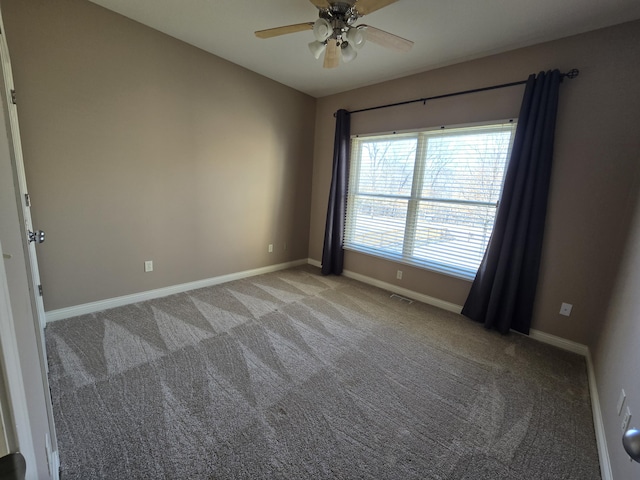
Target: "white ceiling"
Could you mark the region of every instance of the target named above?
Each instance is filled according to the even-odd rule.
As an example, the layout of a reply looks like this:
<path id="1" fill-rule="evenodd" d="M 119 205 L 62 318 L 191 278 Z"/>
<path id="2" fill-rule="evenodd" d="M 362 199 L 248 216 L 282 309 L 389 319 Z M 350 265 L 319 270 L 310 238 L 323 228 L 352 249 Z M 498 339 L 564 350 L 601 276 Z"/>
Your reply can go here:
<path id="1" fill-rule="evenodd" d="M 360 19 L 358 24 L 365 23 L 414 41 L 415 45 L 409 53 L 397 53 L 368 42 L 359 52 L 356 59 L 335 69 L 322 69 L 322 58 L 315 61 L 306 44 L 314 40 L 312 32 L 306 31 L 268 39 L 257 39 L 253 31 L 291 24 L 316 21 L 317 9 L 307 0 L 90 0 L 95 3 L 314 97 L 320 97 L 487 55 L 564 37 L 640 18 L 640 0 L 401 0 Z"/>

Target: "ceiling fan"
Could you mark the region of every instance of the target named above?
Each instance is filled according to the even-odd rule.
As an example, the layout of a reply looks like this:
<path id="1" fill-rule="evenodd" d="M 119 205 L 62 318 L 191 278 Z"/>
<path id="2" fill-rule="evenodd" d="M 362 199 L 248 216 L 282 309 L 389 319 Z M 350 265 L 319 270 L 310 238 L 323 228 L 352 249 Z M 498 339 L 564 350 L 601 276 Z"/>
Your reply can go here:
<path id="1" fill-rule="evenodd" d="M 287 34 L 308 30 L 312 30 L 316 40 L 309 44 L 309 49 L 317 60 L 324 53 L 323 68 L 334 68 L 338 66 L 341 57 L 345 63 L 352 60 L 357 56 L 357 52 L 364 44 L 366 40 L 395 51 L 406 52 L 411 49 L 413 42 L 379 29 L 364 24 L 355 25 L 356 21 L 361 17 L 394 3 L 399 0 L 309 0 L 319 11 L 319 18 L 314 22 L 301 23 L 256 31 L 255 35 L 259 38 L 265 39 Z"/>

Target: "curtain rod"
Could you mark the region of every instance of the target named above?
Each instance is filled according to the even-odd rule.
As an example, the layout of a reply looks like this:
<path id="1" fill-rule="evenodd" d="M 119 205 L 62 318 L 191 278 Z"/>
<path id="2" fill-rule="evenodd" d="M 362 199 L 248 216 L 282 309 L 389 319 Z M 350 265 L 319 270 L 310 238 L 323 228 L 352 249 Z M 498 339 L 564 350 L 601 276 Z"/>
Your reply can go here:
<path id="1" fill-rule="evenodd" d="M 480 88 L 428 97 L 389 104 L 382 105 L 355 110 L 348 112 L 351 114 L 358 113 L 380 109 L 404 105 L 413 103 L 422 102 L 426 104 L 427 101 L 444 98 L 468 94 L 492 90 L 515 86 L 525 84 L 527 80 L 520 81 Z M 576 78 L 579 74 L 579 69 L 571 69 L 570 71 L 561 74 L 561 80 L 565 77 L 571 79 Z M 333 114 L 335 118 L 337 112 Z"/>

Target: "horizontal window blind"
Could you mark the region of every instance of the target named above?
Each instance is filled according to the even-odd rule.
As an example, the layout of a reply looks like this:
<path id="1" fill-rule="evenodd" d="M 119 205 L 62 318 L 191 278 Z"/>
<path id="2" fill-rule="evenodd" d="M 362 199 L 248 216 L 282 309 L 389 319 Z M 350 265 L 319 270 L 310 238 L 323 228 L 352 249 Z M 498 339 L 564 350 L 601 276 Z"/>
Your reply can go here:
<path id="1" fill-rule="evenodd" d="M 448 128 L 429 131 L 353 138 L 344 243 L 346 248 L 428 268 L 463 278 L 473 278 L 481 261 L 493 228 L 498 203 L 515 130 L 515 122 L 468 127 Z"/>

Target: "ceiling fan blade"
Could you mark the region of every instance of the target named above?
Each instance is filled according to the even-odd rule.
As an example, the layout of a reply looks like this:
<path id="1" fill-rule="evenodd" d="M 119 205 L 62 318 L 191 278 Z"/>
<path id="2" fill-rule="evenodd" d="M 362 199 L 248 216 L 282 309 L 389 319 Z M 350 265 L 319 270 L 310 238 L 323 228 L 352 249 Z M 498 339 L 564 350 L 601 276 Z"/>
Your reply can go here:
<path id="1" fill-rule="evenodd" d="M 340 54 L 340 49 L 337 45 L 336 39 L 330 39 L 327 41 L 327 45 L 325 53 L 323 67 L 326 68 L 335 68 L 339 66 Z"/>
<path id="2" fill-rule="evenodd" d="M 329 8 L 330 6 L 329 2 L 326 0 L 310 0 L 311 3 L 318 8 Z"/>
<path id="3" fill-rule="evenodd" d="M 313 29 L 313 22 L 309 22 L 307 23 L 303 23 L 284 26 L 264 30 L 256 31 L 255 34 L 258 38 L 264 38 L 262 39 L 271 38 L 277 36 Z"/>
<path id="4" fill-rule="evenodd" d="M 366 40 L 395 51 L 404 52 L 408 52 L 413 46 L 414 42 L 405 39 L 385 31 L 366 25 L 360 25 L 364 29 Z"/>
<path id="5" fill-rule="evenodd" d="M 357 0 L 355 5 L 356 9 L 360 15 L 366 15 L 394 3 L 399 0 Z"/>

